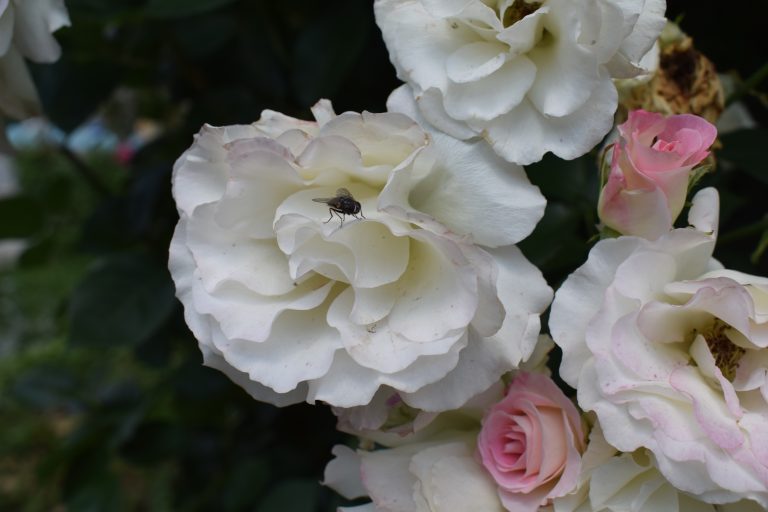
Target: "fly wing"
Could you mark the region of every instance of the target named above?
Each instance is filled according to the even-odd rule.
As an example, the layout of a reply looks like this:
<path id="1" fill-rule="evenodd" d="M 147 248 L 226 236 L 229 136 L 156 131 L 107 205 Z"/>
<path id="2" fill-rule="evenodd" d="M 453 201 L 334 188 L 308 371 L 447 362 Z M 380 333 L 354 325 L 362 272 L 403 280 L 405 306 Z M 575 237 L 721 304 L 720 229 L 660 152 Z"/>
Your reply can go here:
<path id="1" fill-rule="evenodd" d="M 313 198 L 312 201 L 320 203 L 328 204 L 336 199 L 335 197 L 331 197 L 329 198 Z"/>
<path id="2" fill-rule="evenodd" d="M 350 192 L 345 188 L 338 188 L 336 192 L 336 196 L 340 198 L 345 197 L 352 198 L 352 196 Z"/>

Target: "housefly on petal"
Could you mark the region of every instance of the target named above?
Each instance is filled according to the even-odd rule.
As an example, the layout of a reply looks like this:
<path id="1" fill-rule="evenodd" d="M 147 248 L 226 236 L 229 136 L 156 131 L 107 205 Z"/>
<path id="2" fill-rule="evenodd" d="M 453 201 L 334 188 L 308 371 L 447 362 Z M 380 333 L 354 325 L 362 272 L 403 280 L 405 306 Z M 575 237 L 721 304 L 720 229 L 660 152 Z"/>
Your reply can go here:
<path id="1" fill-rule="evenodd" d="M 313 198 L 312 201 L 326 204 L 329 208 L 330 216 L 326 223 L 330 222 L 335 214 L 340 218 L 342 227 L 345 215 L 350 215 L 357 219 L 365 218 L 361 210 L 361 206 L 360 202 L 356 201 L 351 194 L 346 188 L 339 188 L 334 197 L 326 198 Z"/>

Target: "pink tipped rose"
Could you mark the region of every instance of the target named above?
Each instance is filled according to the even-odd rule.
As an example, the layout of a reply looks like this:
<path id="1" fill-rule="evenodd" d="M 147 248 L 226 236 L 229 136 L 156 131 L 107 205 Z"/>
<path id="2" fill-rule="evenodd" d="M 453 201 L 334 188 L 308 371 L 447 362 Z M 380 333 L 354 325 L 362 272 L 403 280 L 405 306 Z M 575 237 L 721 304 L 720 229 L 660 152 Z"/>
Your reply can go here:
<path id="1" fill-rule="evenodd" d="M 535 511 L 550 500 L 568 494 L 577 485 L 581 467 L 581 454 L 585 448 L 584 433 L 579 413 L 574 405 L 562 392 L 549 377 L 539 374 L 520 373 L 512 383 L 504 399 L 492 407 L 484 419 L 478 442 L 479 453 L 482 463 L 498 485 L 500 499 L 507 510 L 517 512 Z"/>
<path id="2" fill-rule="evenodd" d="M 606 184 L 601 193 L 598 209 L 601 220 L 609 227 L 623 234 L 640 236 L 652 240 L 669 231 L 684 206 L 691 170 L 709 155 L 708 149 L 717 137 L 716 128 L 701 117 L 685 114 L 666 117 L 660 114 L 637 110 L 630 113 L 627 121 L 619 126 L 620 140 L 613 145 L 610 173 Z"/>

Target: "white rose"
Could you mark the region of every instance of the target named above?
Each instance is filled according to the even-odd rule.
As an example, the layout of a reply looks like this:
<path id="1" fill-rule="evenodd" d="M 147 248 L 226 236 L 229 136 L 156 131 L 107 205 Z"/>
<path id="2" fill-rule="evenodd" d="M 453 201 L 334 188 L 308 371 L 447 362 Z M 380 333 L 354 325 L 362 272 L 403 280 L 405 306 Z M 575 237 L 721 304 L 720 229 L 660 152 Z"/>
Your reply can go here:
<path id="1" fill-rule="evenodd" d="M 60 47 L 51 34 L 63 26 L 69 26 L 70 22 L 63 0 L 0 0 L 0 111 L 11 117 L 22 119 L 39 113 L 39 101 L 34 84 L 24 61 L 25 58 L 42 63 L 56 62 L 60 55 Z"/>
<path id="2" fill-rule="evenodd" d="M 527 236 L 542 215 L 545 202 L 538 189 L 529 183 L 522 168 L 503 162 L 485 144 L 460 142 L 443 134 L 428 135 L 411 119 L 398 113 L 335 115 L 326 101 L 313 109 L 318 122 L 302 121 L 266 110 L 259 122 L 246 126 L 204 127 L 174 168 L 173 191 L 181 217 L 171 243 L 170 267 L 188 324 L 199 341 L 206 364 L 221 369 L 258 399 L 280 404 L 320 400 L 341 408 L 368 404 L 378 391 L 390 396 L 394 389 L 408 406 L 431 411 L 457 408 L 534 353 L 541 315 L 552 295 L 541 274 L 512 244 Z M 329 216 L 329 207 L 312 199 L 332 197 L 344 187 L 361 206 L 360 218 Z"/>
<path id="3" fill-rule="evenodd" d="M 595 412 L 608 442 L 625 453 L 644 447 L 651 452 L 661 473 L 676 487 L 708 503 L 731 503 L 746 498 L 768 507 L 768 311 L 768 279 L 721 269 L 711 257 L 717 228 L 717 193 L 707 188 L 696 196 L 688 220 L 695 227 L 675 230 L 653 242 L 631 236 L 598 242 L 584 265 L 568 278 L 555 297 L 550 322 L 553 338 L 563 349 L 561 376 L 577 390 L 580 407 Z"/>
<path id="4" fill-rule="evenodd" d="M 645 73 L 640 61 L 651 49 L 665 23 L 665 0 L 542 0 L 376 0 L 374 6 L 377 20 L 398 75 L 410 88 L 427 120 L 440 129 L 460 138 L 483 137 L 506 159 L 523 165 L 537 161 L 549 150 L 564 159 L 573 159 L 587 152 L 611 129 L 618 96 L 611 78 L 629 78 Z"/>
<path id="5" fill-rule="evenodd" d="M 355 452 L 345 446 L 336 446 L 333 451 L 335 457 L 326 468 L 324 484 L 332 488 L 347 498 L 370 497 L 373 503 L 361 506 L 339 509 L 348 512 L 463 512 L 471 511 L 494 512 L 506 512 L 500 501 L 496 484 L 474 457 L 474 437 L 454 437 L 440 442 L 410 444 L 391 449 Z"/>
<path id="6" fill-rule="evenodd" d="M 653 457 L 647 450 L 641 449 L 634 452 L 617 454 L 615 448 L 607 444 L 597 423 L 591 433 L 587 449 L 582 458 L 581 482 L 576 491 L 567 496 L 555 499 L 552 504 L 552 512 L 640 512 L 644 511 L 661 512 L 758 512 L 763 509 L 755 503 L 744 500 L 734 504 L 716 506 L 697 500 L 673 487 L 663 476 L 653 464 Z"/>

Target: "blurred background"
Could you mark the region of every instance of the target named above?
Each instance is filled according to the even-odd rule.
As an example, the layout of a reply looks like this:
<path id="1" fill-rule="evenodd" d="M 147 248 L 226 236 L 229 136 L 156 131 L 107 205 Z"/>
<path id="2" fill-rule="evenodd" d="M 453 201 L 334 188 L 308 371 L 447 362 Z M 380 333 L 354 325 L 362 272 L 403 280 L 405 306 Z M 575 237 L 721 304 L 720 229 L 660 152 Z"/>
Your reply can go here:
<path id="1" fill-rule="evenodd" d="M 371 0 L 66 0 L 73 26 L 55 32 L 64 52 L 58 63 L 31 66 L 46 117 L 17 121 L 0 118 L 0 511 L 194 511 L 317 512 L 334 510 L 344 502 L 319 484 L 333 444 L 346 441 L 328 407 L 301 405 L 280 409 L 254 401 L 217 371 L 202 367 L 198 346 L 186 327 L 166 268 L 168 243 L 178 216 L 169 191 L 172 165 L 204 122 L 216 125 L 254 122 L 266 108 L 309 119 L 309 107 L 321 98 L 330 98 L 337 111 L 383 111 L 388 93 L 399 84 L 373 18 Z M 768 152 L 766 62 L 762 16 L 718 2 L 668 1 L 668 11 L 727 79 L 727 102 L 734 106 L 717 151 L 717 169 L 700 183 L 717 186 L 722 197 L 721 234 L 716 255 L 727 267 L 768 276 Z M 595 152 L 570 163 L 547 157 L 527 171 L 550 201 L 543 221 L 521 247 L 554 288 L 580 264 L 596 239 L 597 157 Z"/>

